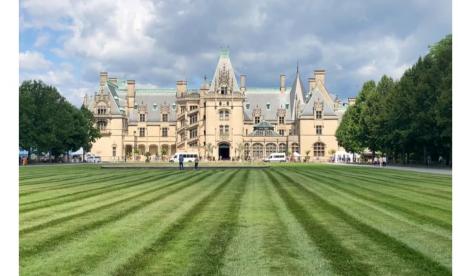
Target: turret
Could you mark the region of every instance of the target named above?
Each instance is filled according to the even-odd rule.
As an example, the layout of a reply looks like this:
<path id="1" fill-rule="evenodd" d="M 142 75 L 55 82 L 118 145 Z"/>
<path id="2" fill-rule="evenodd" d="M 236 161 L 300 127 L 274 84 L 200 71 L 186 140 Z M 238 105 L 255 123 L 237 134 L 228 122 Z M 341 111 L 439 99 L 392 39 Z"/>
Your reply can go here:
<path id="1" fill-rule="evenodd" d="M 286 89 L 286 76 L 283 74 L 281 74 L 280 77 L 280 92 L 282 96 L 285 93 Z"/>

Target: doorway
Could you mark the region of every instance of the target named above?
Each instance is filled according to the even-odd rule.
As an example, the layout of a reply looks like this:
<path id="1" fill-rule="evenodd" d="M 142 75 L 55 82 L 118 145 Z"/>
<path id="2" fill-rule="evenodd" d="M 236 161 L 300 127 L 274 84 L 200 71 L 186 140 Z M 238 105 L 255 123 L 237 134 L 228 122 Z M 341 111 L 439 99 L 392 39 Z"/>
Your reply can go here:
<path id="1" fill-rule="evenodd" d="M 221 160 L 230 160 L 230 145 L 226 143 L 222 143 L 220 144 L 219 145 L 218 151 L 218 155 L 220 159 Z"/>

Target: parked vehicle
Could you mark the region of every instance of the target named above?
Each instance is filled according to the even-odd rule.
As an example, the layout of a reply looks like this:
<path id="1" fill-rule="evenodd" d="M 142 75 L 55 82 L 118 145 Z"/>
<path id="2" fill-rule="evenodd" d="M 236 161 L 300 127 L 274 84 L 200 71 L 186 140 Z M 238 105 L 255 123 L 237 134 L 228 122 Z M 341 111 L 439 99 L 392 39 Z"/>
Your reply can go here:
<path id="1" fill-rule="evenodd" d="M 269 155 L 270 156 L 266 158 L 262 161 L 267 162 L 286 162 L 287 160 L 286 154 L 284 153 L 273 153 Z"/>
<path id="2" fill-rule="evenodd" d="M 88 153 L 86 156 L 86 162 L 89 163 L 100 163 L 101 161 L 101 157 L 93 154 L 92 153 Z"/>
<path id="3" fill-rule="evenodd" d="M 174 156 L 170 158 L 169 162 L 174 163 L 178 163 L 180 155 L 183 155 L 184 161 L 185 162 L 194 162 L 198 155 L 197 153 L 193 153 L 177 152 Z"/>

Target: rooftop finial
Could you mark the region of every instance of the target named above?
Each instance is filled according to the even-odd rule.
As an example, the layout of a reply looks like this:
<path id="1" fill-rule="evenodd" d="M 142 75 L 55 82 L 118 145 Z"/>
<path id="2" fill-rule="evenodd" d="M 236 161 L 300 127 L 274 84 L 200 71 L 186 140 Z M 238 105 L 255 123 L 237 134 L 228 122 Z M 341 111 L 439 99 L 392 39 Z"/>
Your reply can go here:
<path id="1" fill-rule="evenodd" d="M 227 45 L 226 47 L 222 47 L 220 52 L 220 56 L 223 57 L 229 57 L 229 48 Z"/>
<path id="2" fill-rule="evenodd" d="M 299 62 L 297 59 L 297 68 L 296 73 L 299 74 Z"/>

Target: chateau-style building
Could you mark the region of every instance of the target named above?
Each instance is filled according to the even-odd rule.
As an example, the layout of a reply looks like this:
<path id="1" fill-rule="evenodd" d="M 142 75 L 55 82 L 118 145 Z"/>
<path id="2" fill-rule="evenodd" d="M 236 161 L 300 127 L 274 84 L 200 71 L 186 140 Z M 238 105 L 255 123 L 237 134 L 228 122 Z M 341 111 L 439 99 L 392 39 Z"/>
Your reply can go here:
<path id="1" fill-rule="evenodd" d="M 246 85 L 246 75 L 241 75 L 238 83 L 227 51 L 222 51 L 212 80 L 209 84 L 205 78 L 200 89 L 188 89 L 186 80 L 177 81 L 175 89 L 137 88 L 133 79 L 125 81 L 111 77 L 105 72 L 100 72 L 100 85 L 98 91 L 92 97 L 84 96 L 84 105 L 93 112 L 102 135 L 93 145 L 92 153 L 101 156 L 103 161 L 145 160 L 148 151 L 154 157 L 167 158 L 176 152 L 198 152 L 201 158 L 232 160 L 236 159 L 253 160 L 261 159 L 274 152 L 285 152 L 291 155 L 304 157 L 310 155 L 310 161 L 326 161 L 338 148 L 335 132 L 346 107 L 337 97 L 328 92 L 325 86 L 325 70 L 315 70 L 313 77 L 308 79 L 308 87 L 304 86 L 298 70 L 290 88 L 286 86 L 286 75 L 280 75 L 279 89 L 253 88 Z"/>

